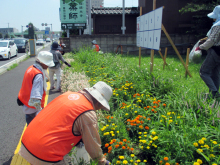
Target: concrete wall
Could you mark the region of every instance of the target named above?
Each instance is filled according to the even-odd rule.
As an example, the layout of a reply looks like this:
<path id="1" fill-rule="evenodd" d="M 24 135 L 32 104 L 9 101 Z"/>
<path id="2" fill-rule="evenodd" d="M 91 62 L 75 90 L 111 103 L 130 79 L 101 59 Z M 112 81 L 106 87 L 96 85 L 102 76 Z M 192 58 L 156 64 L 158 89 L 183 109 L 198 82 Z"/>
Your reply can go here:
<path id="1" fill-rule="evenodd" d="M 70 36 L 69 41 L 68 40 L 64 38 L 63 41 L 65 40 L 70 43 L 68 44 L 64 42 L 67 45 L 69 45 L 69 49 L 70 51 L 77 50 L 82 47 L 92 47 L 91 40 L 96 40 L 101 49 L 104 53 L 109 52 L 115 52 L 118 46 L 118 45 L 122 45 L 123 50 L 123 54 L 128 54 L 126 53 L 133 54 L 138 54 L 139 50 L 139 49 L 136 45 L 136 34 L 128 34 L 124 35 L 120 34 L 106 34 L 100 35 L 84 35 L 78 36 L 80 35 L 74 36 Z M 199 39 L 192 35 L 170 35 L 171 38 L 174 43 L 181 54 L 185 54 L 188 47 L 192 48 L 197 41 Z M 170 42 L 168 40 L 165 35 L 166 34 L 162 34 L 161 39 L 161 52 L 163 53 L 165 49 L 165 47 L 168 47 L 168 53 L 171 54 L 175 54 L 175 52 L 171 46 Z M 148 49 L 142 48 L 142 54 L 150 54 L 150 49 Z M 120 53 L 122 49 L 118 48 L 118 53 Z M 155 54 L 157 54 L 157 51 L 155 51 Z"/>

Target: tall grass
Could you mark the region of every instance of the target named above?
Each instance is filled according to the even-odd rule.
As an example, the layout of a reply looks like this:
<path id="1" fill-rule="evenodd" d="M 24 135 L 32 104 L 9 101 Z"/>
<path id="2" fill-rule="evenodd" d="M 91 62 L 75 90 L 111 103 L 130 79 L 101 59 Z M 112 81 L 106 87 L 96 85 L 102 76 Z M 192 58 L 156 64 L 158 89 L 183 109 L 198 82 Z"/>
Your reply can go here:
<path id="1" fill-rule="evenodd" d="M 122 160 L 119 160 L 117 153 L 125 156 L 124 163 L 131 163 L 128 155 L 134 153 L 136 157 L 135 161 L 143 164 L 163 164 L 167 163 L 172 164 L 191 164 L 201 160 L 205 164 L 209 164 L 220 163 L 220 130 L 219 107 L 218 102 L 212 99 L 207 99 L 204 93 L 208 93 L 208 88 L 200 77 L 199 72 L 201 64 L 196 64 L 190 63 L 188 69 L 193 77 L 185 76 L 185 69 L 177 56 L 168 56 L 166 60 L 168 65 L 163 70 L 163 60 L 155 54 L 152 74 L 150 71 L 150 56 L 146 55 L 141 58 L 141 65 L 139 68 L 139 57 L 130 55 L 100 54 L 87 49 L 82 49 L 75 54 L 71 53 L 65 58 L 74 59 L 71 63 L 75 70 L 65 70 L 64 73 L 71 72 L 86 74 L 86 79 L 91 86 L 100 81 L 104 81 L 113 88 L 113 95 L 110 102 L 111 110 L 109 113 L 103 111 L 99 118 L 100 134 L 103 145 L 103 150 L 114 164 L 123 164 Z M 130 144 L 136 151 L 119 151 L 115 148 L 110 152 L 103 144 L 108 143 L 113 137 L 119 141 L 125 138 L 131 140 Z M 142 127 L 131 127 L 127 121 L 132 120 L 138 115 L 147 118 L 151 120 L 143 120 L 143 126 L 149 126 L 148 134 L 153 133 L 147 137 L 143 135 L 144 131 Z M 120 133 L 109 137 L 105 135 L 106 131 L 110 126 L 115 131 L 119 129 L 110 125 L 115 125 L 120 126 Z M 152 142 L 153 136 L 158 136 L 159 138 Z M 147 143 L 142 143 L 141 139 L 146 139 Z M 88 87 L 86 83 L 80 87 Z M 108 116 L 113 116 L 110 122 Z M 165 161 L 165 157 L 170 159 Z M 144 160 L 148 158 L 148 163 Z M 71 90 L 76 91 L 73 87 Z M 155 107 L 152 111 L 153 105 Z"/>

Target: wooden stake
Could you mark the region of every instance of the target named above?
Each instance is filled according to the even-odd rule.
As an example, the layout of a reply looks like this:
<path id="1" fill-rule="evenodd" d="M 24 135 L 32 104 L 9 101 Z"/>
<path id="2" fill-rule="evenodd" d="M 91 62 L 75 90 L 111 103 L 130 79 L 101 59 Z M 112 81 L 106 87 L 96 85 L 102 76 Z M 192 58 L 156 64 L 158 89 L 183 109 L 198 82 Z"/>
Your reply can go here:
<path id="1" fill-rule="evenodd" d="M 174 50 L 178 56 L 180 60 L 185 68 L 189 76 L 192 77 L 192 76 L 189 71 L 184 62 L 180 54 L 172 40 L 166 30 L 163 24 L 162 25 L 162 29 L 164 32 L 167 38 L 171 44 Z"/>
<path id="2" fill-rule="evenodd" d="M 166 63 L 167 52 L 168 48 L 167 50 L 167 46 L 165 49 L 165 55 L 164 60 Z M 165 64 L 164 62 L 163 69 L 165 68 Z"/>
<path id="3" fill-rule="evenodd" d="M 189 58 L 190 48 L 187 48 L 186 62 L 186 66 L 188 70 Z M 186 70 L 185 75 L 187 78 L 187 72 Z"/>
<path id="4" fill-rule="evenodd" d="M 153 72 L 153 68 L 154 62 L 153 64 L 154 60 L 154 50 L 151 50 L 151 59 L 150 68 L 150 72 Z M 156 8 L 156 0 L 153 0 L 153 10 L 157 9 Z"/>
<path id="5" fill-rule="evenodd" d="M 164 62 L 163 66 L 167 65 L 166 61 L 161 52 L 161 49 L 158 51 L 160 55 Z M 164 69 L 164 68 L 163 67 L 163 69 Z"/>

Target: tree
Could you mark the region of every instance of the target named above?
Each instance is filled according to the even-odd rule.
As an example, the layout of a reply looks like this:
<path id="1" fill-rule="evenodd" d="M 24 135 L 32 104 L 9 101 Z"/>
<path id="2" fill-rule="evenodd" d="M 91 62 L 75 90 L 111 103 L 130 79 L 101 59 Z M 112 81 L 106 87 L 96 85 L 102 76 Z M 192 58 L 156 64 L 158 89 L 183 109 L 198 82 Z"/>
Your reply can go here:
<path id="1" fill-rule="evenodd" d="M 3 34 L 1 32 L 0 34 L 0 38 L 3 38 Z"/>
<path id="2" fill-rule="evenodd" d="M 5 38 L 9 38 L 11 37 L 7 34 L 3 37 Z"/>
<path id="3" fill-rule="evenodd" d="M 178 11 L 182 14 L 191 12 L 193 16 L 193 18 L 191 21 L 193 25 L 192 27 L 191 25 L 191 30 L 187 32 L 190 33 L 194 34 L 199 37 L 205 37 L 207 33 L 211 27 L 213 22 L 213 20 L 207 17 L 207 14 L 211 13 L 215 7 L 216 6 L 220 4 L 220 0 L 192 0 L 192 2 L 187 4 L 187 5 Z"/>
<path id="4" fill-rule="evenodd" d="M 28 33 L 29 37 L 29 39 L 34 39 L 35 38 L 35 34 L 34 27 L 32 23 L 29 23 Z"/>

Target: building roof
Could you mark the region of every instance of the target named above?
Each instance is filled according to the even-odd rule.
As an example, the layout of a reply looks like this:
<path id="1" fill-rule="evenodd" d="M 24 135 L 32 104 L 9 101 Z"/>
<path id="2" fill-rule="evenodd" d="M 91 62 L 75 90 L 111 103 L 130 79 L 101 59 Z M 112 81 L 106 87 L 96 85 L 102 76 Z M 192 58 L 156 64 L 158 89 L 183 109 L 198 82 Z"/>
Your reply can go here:
<path id="1" fill-rule="evenodd" d="M 123 8 L 121 7 L 104 7 L 100 8 L 92 8 L 91 10 L 91 14 L 94 15 L 111 15 L 122 14 L 123 12 Z M 139 12 L 138 7 L 125 7 L 125 14 L 134 15 L 139 15 Z"/>

